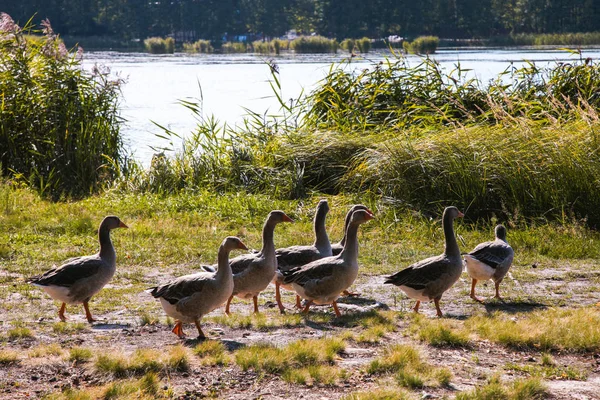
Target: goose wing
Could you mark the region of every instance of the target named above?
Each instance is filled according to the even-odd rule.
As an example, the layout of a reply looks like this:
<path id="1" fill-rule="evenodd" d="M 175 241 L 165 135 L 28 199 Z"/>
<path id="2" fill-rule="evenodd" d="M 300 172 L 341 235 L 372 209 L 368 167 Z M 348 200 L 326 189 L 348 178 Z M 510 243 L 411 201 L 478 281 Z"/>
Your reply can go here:
<path id="1" fill-rule="evenodd" d="M 275 252 L 278 264 L 278 269 L 281 271 L 289 270 L 295 267 L 303 266 L 321 258 L 322 258 L 316 247 L 312 246 L 292 246 L 290 247 L 277 249 Z"/>
<path id="2" fill-rule="evenodd" d="M 94 276 L 102 267 L 108 265 L 97 255 L 73 258 L 67 263 L 55 268 L 53 268 L 40 275 L 34 276 L 27 279 L 28 282 L 43 286 L 55 286 L 70 287 L 79 281 Z"/>
<path id="3" fill-rule="evenodd" d="M 486 242 L 480 244 L 471 252 L 468 255 L 480 262 L 484 263 L 490 267 L 495 269 L 513 254 L 512 248 L 506 244 L 493 242 Z"/>
<path id="4" fill-rule="evenodd" d="M 167 283 L 163 285 L 154 287 L 147 290 L 154 298 L 163 298 L 171 304 L 175 304 L 203 290 L 209 280 L 210 280 L 214 277 L 213 273 L 202 272 L 194 274 L 183 276 Z"/>
<path id="5" fill-rule="evenodd" d="M 429 258 L 418 262 L 392 275 L 387 277 L 384 283 L 389 284 L 393 284 L 397 286 L 407 286 L 418 291 L 424 289 L 430 284 L 443 277 L 447 272 L 448 267 L 450 264 L 450 260 L 443 255 Z"/>

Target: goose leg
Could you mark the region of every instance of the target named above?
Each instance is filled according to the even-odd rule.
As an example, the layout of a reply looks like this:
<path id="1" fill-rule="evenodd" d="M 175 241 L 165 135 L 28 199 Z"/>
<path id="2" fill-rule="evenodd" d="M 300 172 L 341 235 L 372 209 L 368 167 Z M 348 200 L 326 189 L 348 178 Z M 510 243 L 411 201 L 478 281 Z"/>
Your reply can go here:
<path id="1" fill-rule="evenodd" d="M 351 292 L 347 290 L 345 290 L 341 293 L 344 295 L 350 297 L 356 297 L 360 296 L 360 294 L 355 292 Z"/>
<path id="2" fill-rule="evenodd" d="M 276 294 L 276 301 L 279 308 L 281 314 L 284 314 L 285 312 L 285 308 L 282 303 L 281 299 L 280 288 L 280 284 L 276 282 L 275 284 Z"/>
<path id="3" fill-rule="evenodd" d="M 337 303 L 338 302 L 334 301 L 332 303 L 336 317 L 341 317 L 341 314 L 338 308 Z"/>
<path id="4" fill-rule="evenodd" d="M 301 299 L 299 295 L 296 295 L 296 308 L 301 309 L 303 308 L 301 303 Z"/>
<path id="5" fill-rule="evenodd" d="M 478 281 L 478 280 L 473 278 L 472 281 L 470 296 L 472 299 L 478 302 L 482 303 L 484 301 L 475 296 L 475 287 Z"/>
<path id="6" fill-rule="evenodd" d="M 312 300 L 309 300 L 306 304 L 303 310 L 302 311 L 303 314 L 308 314 L 309 310 L 310 307 L 313 302 Z"/>
<path id="7" fill-rule="evenodd" d="M 256 314 L 260 313 L 259 312 L 258 305 L 257 295 L 255 295 L 254 297 L 253 295 L 254 312 Z"/>
<path id="8" fill-rule="evenodd" d="M 88 301 L 84 301 L 83 304 L 85 310 L 86 316 L 88 322 L 91 323 L 96 321 L 96 319 L 94 319 L 89 309 Z"/>
<path id="9" fill-rule="evenodd" d="M 180 338 L 184 338 L 185 336 L 185 335 L 182 328 L 182 321 L 177 321 L 172 331 L 174 333 Z"/>
<path id="10" fill-rule="evenodd" d="M 201 341 L 205 340 L 206 338 L 205 334 L 204 333 L 201 328 L 200 323 L 198 319 L 197 318 L 194 322 L 196 326 L 199 333 L 198 340 Z"/>
<path id="11" fill-rule="evenodd" d="M 63 322 L 65 322 L 67 319 L 64 314 L 66 309 L 66 303 L 63 302 L 60 308 L 58 313 L 59 319 Z"/>
<path id="12" fill-rule="evenodd" d="M 419 311 L 420 301 L 418 300 L 415 305 L 413 309 L 413 310 L 415 313 L 419 313 Z"/>
<path id="13" fill-rule="evenodd" d="M 226 304 L 225 312 L 229 317 L 230 313 L 230 304 L 233 298 L 233 295 L 231 295 L 228 300 Z"/>
<path id="14" fill-rule="evenodd" d="M 441 310 L 439 304 L 440 299 L 441 301 L 441 297 L 439 297 L 434 299 L 434 303 L 436 308 L 438 318 L 439 317 L 443 317 L 443 314 Z"/>
<path id="15" fill-rule="evenodd" d="M 498 300 L 503 300 L 501 296 L 500 295 L 499 290 L 499 286 L 501 282 L 499 281 L 497 282 L 495 282 L 495 298 L 500 299 Z"/>

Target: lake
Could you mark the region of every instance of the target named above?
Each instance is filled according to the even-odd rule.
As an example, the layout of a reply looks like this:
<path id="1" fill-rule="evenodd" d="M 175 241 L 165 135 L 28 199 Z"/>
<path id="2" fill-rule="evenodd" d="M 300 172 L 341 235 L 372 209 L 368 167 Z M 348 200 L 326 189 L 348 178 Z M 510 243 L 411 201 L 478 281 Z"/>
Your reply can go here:
<path id="1" fill-rule="evenodd" d="M 279 67 L 283 99 L 297 98 L 303 92 L 310 92 L 328 72 L 332 64 L 347 58 L 347 53 L 332 55 L 300 55 L 266 56 L 248 54 L 216 55 L 177 53 L 172 55 L 153 55 L 142 53 L 101 52 L 86 52 L 83 61 L 84 68 L 90 69 L 96 64 L 108 65 L 112 73 L 126 80 L 122 88 L 121 114 L 127 121 L 122 130 L 127 145 L 137 159 L 145 165 L 149 164 L 155 148 L 165 147 L 169 142 L 155 135 L 162 132 L 153 121 L 185 137 L 197 124 L 192 112 L 177 103 L 179 99 L 198 101 L 202 98 L 203 117 L 213 115 L 219 120 L 233 125 L 242 121 L 247 109 L 260 113 L 277 113 L 279 106 L 269 83 L 271 75 L 267 60 L 273 60 Z M 440 50 L 433 57 L 450 72 L 459 61 L 462 69 L 471 69 L 471 73 L 485 83 L 513 64 L 517 67 L 523 65 L 527 59 L 541 66 L 558 61 L 575 61 L 580 56 L 557 50 L 506 49 L 462 50 Z M 354 59 L 348 68 L 365 68 L 386 58 L 386 53 L 368 53 L 364 59 Z M 600 49 L 583 49 L 583 57 L 600 58 Z M 416 65 L 422 59 L 411 55 L 407 62 Z M 181 144 L 176 141 L 175 148 Z"/>

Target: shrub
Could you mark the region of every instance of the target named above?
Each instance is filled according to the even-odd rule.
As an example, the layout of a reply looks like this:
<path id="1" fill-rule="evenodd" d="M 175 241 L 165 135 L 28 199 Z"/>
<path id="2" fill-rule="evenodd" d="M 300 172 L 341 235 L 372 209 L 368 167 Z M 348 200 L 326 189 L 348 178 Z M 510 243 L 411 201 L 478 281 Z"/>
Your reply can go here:
<path id="1" fill-rule="evenodd" d="M 111 80 L 107 70 L 95 67 L 90 74 L 81 67 L 81 53 L 71 56 L 63 44 L 54 33 L 48 21 L 43 22 L 43 40 L 28 41 L 23 38 L 26 32 L 36 32 L 31 25 L 20 29 L 7 14 L 0 14 L 1 25 L 5 30 L 0 33 L 0 104 L 0 173 L 26 182 L 41 193 L 56 200 L 66 195 L 77 197 L 91 194 L 109 183 L 128 167 L 119 128 L 121 121 L 118 115 L 119 81 Z"/>

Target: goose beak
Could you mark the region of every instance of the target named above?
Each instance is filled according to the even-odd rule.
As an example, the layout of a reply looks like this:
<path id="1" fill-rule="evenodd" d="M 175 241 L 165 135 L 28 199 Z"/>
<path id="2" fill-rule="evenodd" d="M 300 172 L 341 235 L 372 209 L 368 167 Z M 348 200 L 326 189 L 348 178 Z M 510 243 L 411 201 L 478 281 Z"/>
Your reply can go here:
<path id="1" fill-rule="evenodd" d="M 286 222 L 294 222 L 290 217 L 285 214 L 283 216 L 283 221 Z"/>
<path id="2" fill-rule="evenodd" d="M 122 228 L 128 228 L 128 226 L 124 223 L 121 221 L 119 223 L 119 227 Z"/>
<path id="3" fill-rule="evenodd" d="M 366 211 L 370 214 L 374 216 L 374 214 L 370 209 L 366 208 L 365 211 Z"/>
<path id="4" fill-rule="evenodd" d="M 458 217 L 462 217 L 460 218 L 464 217 L 464 214 L 463 213 L 459 211 Z"/>
<path id="5" fill-rule="evenodd" d="M 247 246 L 242 242 L 240 241 L 238 244 L 238 249 L 244 250 L 248 250 Z"/>
<path id="6" fill-rule="evenodd" d="M 376 218 L 375 217 L 373 213 L 369 211 L 367 215 L 367 220 L 371 220 Z"/>

